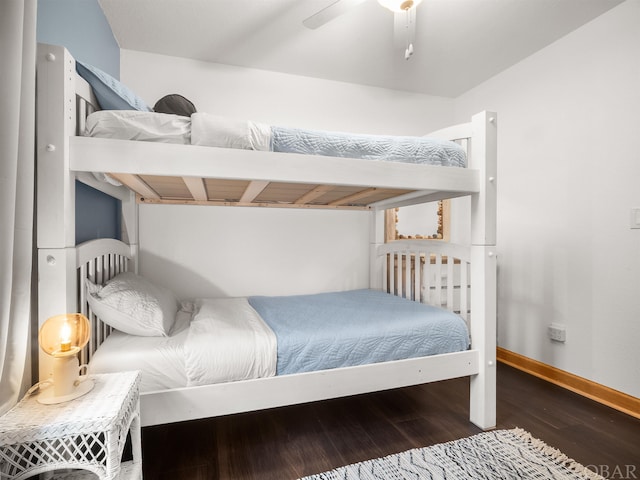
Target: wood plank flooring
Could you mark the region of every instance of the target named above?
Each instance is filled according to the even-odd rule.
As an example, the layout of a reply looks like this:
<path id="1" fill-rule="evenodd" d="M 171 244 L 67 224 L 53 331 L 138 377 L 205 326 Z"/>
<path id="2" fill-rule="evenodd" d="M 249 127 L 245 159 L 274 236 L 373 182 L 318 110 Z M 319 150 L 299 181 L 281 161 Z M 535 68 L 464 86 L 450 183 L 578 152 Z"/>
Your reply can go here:
<path id="1" fill-rule="evenodd" d="M 469 381 L 463 378 L 396 390 L 258 412 L 144 428 L 142 433 L 144 479 L 173 480 L 281 480 L 294 479 L 347 464 L 472 435 L 481 431 L 468 421 Z M 579 462 L 610 478 L 640 479 L 640 420 L 626 415 L 503 364 L 498 365 L 498 428 L 520 427 Z"/>

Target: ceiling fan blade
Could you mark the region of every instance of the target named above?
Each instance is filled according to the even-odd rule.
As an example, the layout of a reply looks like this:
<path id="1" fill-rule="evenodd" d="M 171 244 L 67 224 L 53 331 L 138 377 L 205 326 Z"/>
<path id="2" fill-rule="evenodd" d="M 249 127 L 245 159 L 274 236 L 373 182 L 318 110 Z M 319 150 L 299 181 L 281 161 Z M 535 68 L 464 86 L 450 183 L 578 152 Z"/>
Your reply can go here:
<path id="1" fill-rule="evenodd" d="M 310 29 L 315 29 L 323 25 L 345 13 L 352 8 L 362 3 L 367 0 L 338 0 L 302 21 L 304 26 Z"/>
<path id="2" fill-rule="evenodd" d="M 405 11 L 394 13 L 394 46 L 398 48 L 407 48 L 408 44 L 414 41 L 415 37 L 416 19 L 416 6 Z"/>

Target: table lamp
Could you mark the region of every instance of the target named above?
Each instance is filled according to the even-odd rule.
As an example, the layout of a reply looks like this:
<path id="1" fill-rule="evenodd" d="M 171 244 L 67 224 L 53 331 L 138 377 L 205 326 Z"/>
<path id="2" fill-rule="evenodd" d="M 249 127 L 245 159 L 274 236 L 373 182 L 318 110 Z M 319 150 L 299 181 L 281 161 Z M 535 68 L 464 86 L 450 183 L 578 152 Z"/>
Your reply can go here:
<path id="1" fill-rule="evenodd" d="M 44 404 L 55 404 L 65 402 L 79 397 L 89 392 L 94 386 L 93 381 L 88 379 L 86 375 L 80 377 L 80 367 L 77 355 L 88 342 L 90 335 L 90 323 L 86 316 L 78 313 L 58 315 L 47 319 L 40 329 L 38 339 L 41 349 L 47 354 L 53 357 L 53 372 L 52 387 L 41 390 L 37 398 L 38 402 Z"/>

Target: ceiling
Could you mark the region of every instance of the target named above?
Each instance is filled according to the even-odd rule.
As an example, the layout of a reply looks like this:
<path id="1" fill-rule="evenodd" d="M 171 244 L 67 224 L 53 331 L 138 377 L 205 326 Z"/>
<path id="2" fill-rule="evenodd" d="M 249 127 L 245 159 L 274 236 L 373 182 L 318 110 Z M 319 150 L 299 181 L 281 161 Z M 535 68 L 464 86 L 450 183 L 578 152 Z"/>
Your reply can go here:
<path id="1" fill-rule="evenodd" d="M 313 77 L 448 97 L 455 97 L 546 46 L 622 2 L 622 0 L 425 0 L 417 8 L 415 54 L 408 60 L 404 60 L 404 48 L 393 46 L 393 14 L 373 0 L 352 7 L 346 13 L 315 30 L 304 27 L 302 21 L 336 0 L 99 0 L 120 48 Z"/>

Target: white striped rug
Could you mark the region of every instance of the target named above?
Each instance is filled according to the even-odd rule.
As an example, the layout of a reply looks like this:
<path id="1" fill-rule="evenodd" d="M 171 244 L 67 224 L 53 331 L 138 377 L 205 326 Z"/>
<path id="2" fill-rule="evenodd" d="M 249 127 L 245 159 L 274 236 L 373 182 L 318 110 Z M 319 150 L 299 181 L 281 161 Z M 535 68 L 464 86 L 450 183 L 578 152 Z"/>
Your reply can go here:
<path id="1" fill-rule="evenodd" d="M 326 472 L 306 477 L 300 480 L 428 480 L 434 479 L 461 480 L 479 479 L 494 480 L 500 479 L 589 480 L 604 478 L 569 458 L 559 451 L 534 438 L 526 431 L 517 428 L 510 430 L 498 430 L 482 433 L 466 438 L 428 447 L 410 450 L 401 453 L 342 467 Z"/>

